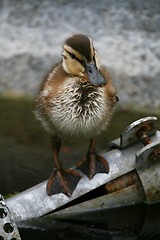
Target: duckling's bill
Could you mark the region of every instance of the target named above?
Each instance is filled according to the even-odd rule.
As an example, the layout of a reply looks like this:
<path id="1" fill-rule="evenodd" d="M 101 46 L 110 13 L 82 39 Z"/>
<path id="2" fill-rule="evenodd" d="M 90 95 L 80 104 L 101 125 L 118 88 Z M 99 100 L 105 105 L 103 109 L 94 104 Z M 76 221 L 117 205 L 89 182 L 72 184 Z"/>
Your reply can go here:
<path id="1" fill-rule="evenodd" d="M 98 87 L 102 86 L 106 84 L 106 80 L 101 73 L 97 68 L 94 61 L 93 61 L 89 63 L 84 64 L 86 65 L 85 66 L 89 79 L 91 83 L 92 84 Z"/>

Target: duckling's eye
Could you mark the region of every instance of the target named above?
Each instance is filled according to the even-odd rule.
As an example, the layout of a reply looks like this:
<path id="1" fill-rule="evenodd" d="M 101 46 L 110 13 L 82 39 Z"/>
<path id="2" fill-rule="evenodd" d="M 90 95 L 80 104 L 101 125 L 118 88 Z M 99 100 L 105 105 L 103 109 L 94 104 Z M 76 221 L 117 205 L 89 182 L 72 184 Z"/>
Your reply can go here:
<path id="1" fill-rule="evenodd" d="M 70 54 L 70 55 L 72 59 L 76 59 L 76 58 L 75 54 L 71 53 Z"/>

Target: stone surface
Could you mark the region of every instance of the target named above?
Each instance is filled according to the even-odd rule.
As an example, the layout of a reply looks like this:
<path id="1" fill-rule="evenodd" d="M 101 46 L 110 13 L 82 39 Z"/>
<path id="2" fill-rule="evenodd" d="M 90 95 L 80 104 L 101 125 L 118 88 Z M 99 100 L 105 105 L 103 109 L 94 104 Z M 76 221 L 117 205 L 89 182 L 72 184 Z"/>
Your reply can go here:
<path id="1" fill-rule="evenodd" d="M 129 106 L 136 107 L 146 107 L 154 109 L 159 109 L 160 105 L 160 99 L 159 95 L 160 87 L 160 13 L 160 4 L 159 0 L 122 0 L 118 1 L 114 0 L 88 1 L 68 0 L 57 0 L 53 1 L 49 0 L 34 0 L 30 1 L 24 0 L 0 0 L 0 47 L 0 92 L 8 92 L 25 93 L 34 95 L 37 90 L 44 75 L 48 72 L 49 68 L 59 60 L 61 56 L 61 47 L 66 37 L 74 33 L 82 33 L 87 34 L 93 38 L 96 48 L 99 50 L 103 64 L 107 66 L 112 75 L 119 94 L 120 101 L 120 105 L 125 107 Z"/>

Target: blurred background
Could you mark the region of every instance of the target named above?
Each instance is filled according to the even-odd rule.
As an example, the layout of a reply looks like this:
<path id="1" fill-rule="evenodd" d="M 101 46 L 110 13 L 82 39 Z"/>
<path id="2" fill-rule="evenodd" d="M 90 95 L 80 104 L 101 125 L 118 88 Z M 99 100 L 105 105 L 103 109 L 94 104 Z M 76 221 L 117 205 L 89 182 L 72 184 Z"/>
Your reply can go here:
<path id="1" fill-rule="evenodd" d="M 119 93 L 120 101 L 120 106 L 143 107 L 158 109 L 160 105 L 159 92 L 160 83 L 159 79 L 160 75 L 160 4 L 159 0 L 118 0 L 100 0 L 97 4 L 96 0 L 91 1 L 65 0 L 11 0 L 0 0 L 0 70 L 1 74 L 0 79 L 0 93 L 6 92 L 23 93 L 33 95 L 37 89 L 43 77 L 49 71 L 47 70 L 61 58 L 62 45 L 66 38 L 75 33 L 83 33 L 88 35 L 93 39 L 95 46 L 99 51 L 101 56 L 102 62 L 108 69 L 111 73 Z"/>
<path id="2" fill-rule="evenodd" d="M 83 33 L 88 35 L 93 39 L 95 47 L 99 50 L 102 62 L 108 69 L 111 74 L 117 89 L 120 101 L 106 133 L 99 137 L 99 150 L 105 150 L 107 142 L 119 137 L 120 132 L 132 122 L 138 118 L 150 115 L 154 115 L 159 117 L 160 97 L 160 0 L 99 0 L 86 1 L 82 0 L 0 0 L 0 112 L 0 177 L 1 193 L 6 194 L 13 193 L 27 188 L 47 178 L 52 170 L 53 163 L 49 137 L 40 124 L 34 117 L 33 111 L 34 107 L 33 105 L 35 95 L 43 78 L 52 66 L 61 59 L 62 46 L 66 38 L 75 33 Z M 64 146 L 62 150 L 62 162 L 68 167 L 76 163 L 84 155 L 81 142 L 72 153 L 73 142 L 70 146 Z"/>

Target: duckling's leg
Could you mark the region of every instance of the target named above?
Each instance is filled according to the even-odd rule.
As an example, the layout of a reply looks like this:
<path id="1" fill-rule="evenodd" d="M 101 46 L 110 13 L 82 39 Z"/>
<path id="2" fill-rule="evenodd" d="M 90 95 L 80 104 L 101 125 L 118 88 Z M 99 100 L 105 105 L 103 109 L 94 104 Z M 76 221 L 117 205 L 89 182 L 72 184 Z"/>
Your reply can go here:
<path id="1" fill-rule="evenodd" d="M 72 194 L 78 183 L 81 177 L 80 176 L 76 171 L 72 169 L 68 170 L 63 169 L 62 165 L 60 163 L 59 158 L 59 154 L 61 146 L 61 140 L 60 138 L 56 136 L 57 137 L 53 136 L 55 137 L 51 137 L 51 143 L 54 154 L 54 161 L 55 167 L 47 183 L 46 191 L 49 196 L 52 195 L 60 193 L 63 193 L 69 196 Z"/>
<path id="2" fill-rule="evenodd" d="M 107 160 L 105 159 L 101 156 L 96 153 L 95 143 L 96 143 L 95 139 L 93 137 L 90 141 L 90 142 L 86 158 L 79 163 L 78 162 L 77 169 L 81 171 L 91 179 L 94 178 L 92 177 L 98 173 L 109 173 L 109 166 Z"/>

